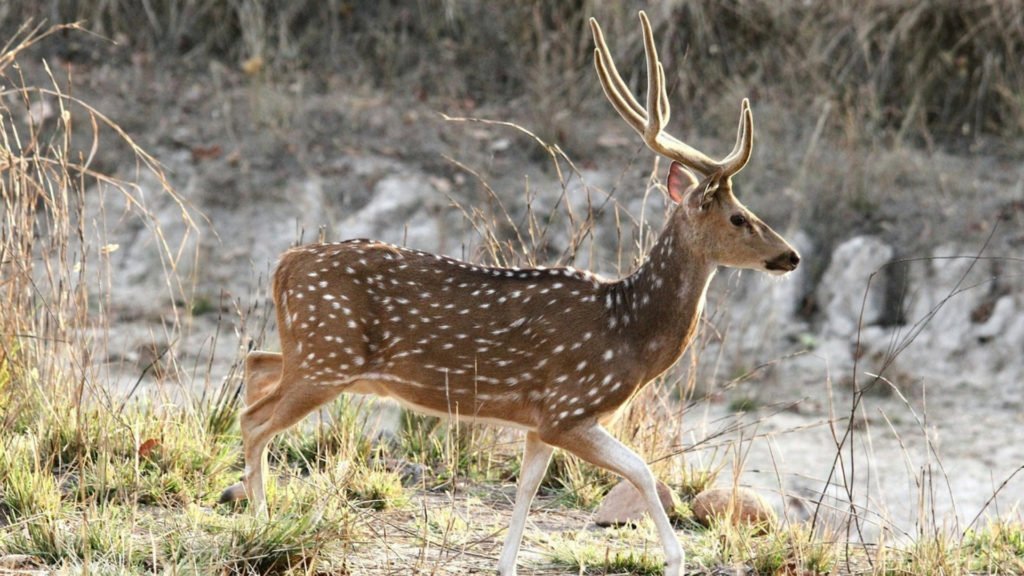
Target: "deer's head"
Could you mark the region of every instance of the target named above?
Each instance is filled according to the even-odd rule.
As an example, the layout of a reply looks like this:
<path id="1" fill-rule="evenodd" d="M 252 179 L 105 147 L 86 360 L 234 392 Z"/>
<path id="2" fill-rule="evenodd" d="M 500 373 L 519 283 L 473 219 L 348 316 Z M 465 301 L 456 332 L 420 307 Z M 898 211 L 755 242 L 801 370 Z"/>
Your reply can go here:
<path id="1" fill-rule="evenodd" d="M 748 163 L 753 145 L 753 119 L 748 100 L 743 99 L 736 142 L 730 154 L 717 161 L 665 132 L 670 115 L 663 68 L 658 58 L 650 24 L 644 12 L 640 13 L 648 72 L 647 108 L 639 104 L 617 72 L 601 30 L 595 19 L 590 20 L 595 42 L 595 66 L 606 96 L 625 121 L 640 134 L 651 150 L 672 160 L 667 183 L 669 197 L 677 206 L 668 225 L 678 227 L 677 235 L 684 238 L 713 264 L 784 274 L 795 269 L 800 259 L 794 248 L 740 202 L 733 193 L 732 178 Z"/>

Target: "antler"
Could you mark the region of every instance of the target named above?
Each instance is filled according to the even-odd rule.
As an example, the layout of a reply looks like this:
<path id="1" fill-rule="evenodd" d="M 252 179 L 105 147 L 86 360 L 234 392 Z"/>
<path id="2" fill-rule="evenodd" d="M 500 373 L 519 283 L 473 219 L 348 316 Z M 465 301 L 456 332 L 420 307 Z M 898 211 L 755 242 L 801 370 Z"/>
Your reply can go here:
<path id="1" fill-rule="evenodd" d="M 590 22 L 596 46 L 595 53 L 595 64 L 601 84 L 606 96 L 625 121 L 642 136 L 648 147 L 655 152 L 677 161 L 705 175 L 718 173 L 726 178 L 740 171 L 749 159 L 753 144 L 753 121 L 748 99 L 743 99 L 736 143 L 729 155 L 718 162 L 664 131 L 670 116 L 670 108 L 666 91 L 664 71 L 658 58 L 650 23 L 645 13 L 640 11 L 639 16 L 643 33 L 648 75 L 647 110 L 639 104 L 617 71 L 600 27 L 595 19 L 591 17 Z"/>

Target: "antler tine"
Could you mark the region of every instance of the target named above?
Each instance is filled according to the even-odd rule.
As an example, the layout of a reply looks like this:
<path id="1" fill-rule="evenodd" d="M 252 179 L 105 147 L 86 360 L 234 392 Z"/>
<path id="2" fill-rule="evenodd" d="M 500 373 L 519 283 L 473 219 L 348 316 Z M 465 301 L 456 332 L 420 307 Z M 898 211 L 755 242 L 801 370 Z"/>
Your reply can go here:
<path id="1" fill-rule="evenodd" d="M 670 116 L 670 106 L 667 94 L 664 69 L 657 54 L 656 44 L 654 40 L 652 28 L 645 12 L 641 10 L 639 14 L 643 36 L 648 70 L 648 111 L 652 108 L 657 109 L 660 126 L 659 130 L 667 126 Z M 653 96 L 657 93 L 657 101 Z"/>
<path id="2" fill-rule="evenodd" d="M 741 111 L 736 142 L 733 149 L 728 156 L 721 161 L 723 173 L 730 176 L 740 172 L 749 160 L 753 145 L 753 120 L 748 98 L 744 98 L 741 104 Z"/>
<path id="3" fill-rule="evenodd" d="M 613 85 L 616 73 L 609 71 L 605 62 L 599 51 L 595 49 L 595 66 L 606 97 L 620 115 L 629 125 L 642 134 L 647 120 L 645 111 L 639 106 L 628 92 L 624 95 Z M 633 108 L 634 103 L 639 111 Z"/>
<path id="4" fill-rule="evenodd" d="M 662 67 L 658 58 L 656 46 L 654 42 L 653 33 L 645 13 L 641 11 L 639 15 L 642 29 L 647 69 L 648 84 L 647 91 L 647 124 L 643 137 L 648 143 L 656 141 L 658 137 L 662 132 L 665 126 L 665 111 L 670 108 L 666 103 L 667 98 L 663 99 L 661 95 L 665 91 Z"/>
<path id="5" fill-rule="evenodd" d="M 727 156 L 723 158 L 722 163 L 727 163 L 732 161 L 740 152 L 742 145 L 746 128 L 745 115 L 747 105 L 746 102 L 746 98 L 741 104 L 741 113 L 740 113 L 736 140 L 733 148 Z"/>
<path id="6" fill-rule="evenodd" d="M 600 27 L 596 19 L 591 18 L 590 23 L 595 42 L 595 64 L 601 85 L 608 99 L 626 122 L 636 130 L 642 133 L 647 120 L 647 113 L 636 100 L 617 71 Z"/>
<path id="7" fill-rule="evenodd" d="M 666 84 L 663 66 L 659 62 L 658 67 L 658 71 L 661 85 L 663 88 L 660 92 L 661 105 L 659 109 L 664 113 L 663 122 L 663 126 L 667 126 L 670 116 L 670 107 L 667 95 L 667 90 L 663 89 Z"/>
<path id="8" fill-rule="evenodd" d="M 647 110 L 639 104 L 618 72 L 600 26 L 594 18 L 590 19 L 595 45 L 595 66 L 604 92 L 609 101 L 624 120 L 640 134 L 651 150 L 679 162 L 704 174 L 720 173 L 722 165 L 695 149 L 664 132 L 671 113 L 667 95 L 664 70 L 658 58 L 651 25 L 645 13 L 640 11 L 639 16 L 643 33 L 648 72 Z"/>
<path id="9" fill-rule="evenodd" d="M 648 119 L 646 131 L 642 133 L 646 142 L 651 149 L 670 158 L 678 161 L 705 174 L 710 174 L 719 170 L 720 165 L 704 154 L 663 131 L 670 116 L 670 107 L 668 101 L 664 71 L 657 54 L 652 28 L 645 12 L 640 10 L 639 15 L 642 30 L 648 70 Z M 656 124 L 652 120 L 652 116 L 657 120 Z M 649 112 L 653 107 L 654 113 Z"/>

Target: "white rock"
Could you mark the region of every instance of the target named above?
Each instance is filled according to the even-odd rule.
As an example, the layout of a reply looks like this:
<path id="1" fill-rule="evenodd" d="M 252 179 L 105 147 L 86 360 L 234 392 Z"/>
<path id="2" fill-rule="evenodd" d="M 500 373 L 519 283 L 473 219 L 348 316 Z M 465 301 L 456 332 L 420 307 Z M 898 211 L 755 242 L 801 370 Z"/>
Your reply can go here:
<path id="1" fill-rule="evenodd" d="M 884 288 L 881 274 L 872 275 L 893 259 L 893 248 L 876 238 L 868 236 L 859 236 L 842 243 L 833 253 L 831 262 L 817 290 L 817 297 L 825 316 L 824 332 L 826 336 L 854 337 L 860 324 L 863 309 L 863 326 L 874 324 L 882 320 L 884 309 Z M 865 300 L 865 292 L 870 282 L 870 288 Z"/>
<path id="2" fill-rule="evenodd" d="M 428 204 L 437 200 L 437 193 L 424 175 L 417 173 L 388 175 L 376 184 L 370 201 L 359 210 L 343 218 L 335 227 L 335 237 L 340 239 L 369 238 L 430 250 L 438 250 L 438 239 L 443 236 L 443 231 L 439 229 L 439 221 L 435 221 L 428 212 Z"/>

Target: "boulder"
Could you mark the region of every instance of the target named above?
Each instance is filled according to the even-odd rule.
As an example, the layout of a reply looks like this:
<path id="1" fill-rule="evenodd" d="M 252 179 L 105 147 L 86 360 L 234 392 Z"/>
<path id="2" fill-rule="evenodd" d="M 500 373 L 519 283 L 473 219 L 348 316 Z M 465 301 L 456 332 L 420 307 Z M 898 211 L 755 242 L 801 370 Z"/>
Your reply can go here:
<path id="1" fill-rule="evenodd" d="M 618 483 L 605 497 L 595 516 L 595 524 L 604 527 L 638 523 L 647 512 L 647 507 L 640 493 L 630 482 L 623 480 Z M 671 519 L 675 517 L 676 503 L 676 495 L 667 485 L 659 481 L 657 485 L 658 494 L 662 504 Z"/>
<path id="2" fill-rule="evenodd" d="M 369 201 L 357 210 L 346 215 L 334 228 L 334 236 L 340 239 L 359 238 L 370 238 L 395 244 L 443 252 L 443 222 L 435 215 L 439 210 L 441 194 L 437 191 L 426 176 L 414 171 L 400 174 L 389 174 L 376 183 Z"/>
<path id="3" fill-rule="evenodd" d="M 885 283 L 882 275 L 876 275 L 865 300 L 865 292 L 872 274 L 881 270 L 884 265 L 892 260 L 894 253 L 893 248 L 879 239 L 871 236 L 858 236 L 844 242 L 834 250 L 829 267 L 822 278 L 817 291 L 817 299 L 826 317 L 825 335 L 846 338 L 853 338 L 861 321 L 861 311 L 863 306 L 863 326 L 869 326 L 880 322 L 884 313 Z"/>
<path id="4" fill-rule="evenodd" d="M 737 487 L 738 488 L 715 488 L 707 490 L 697 495 L 691 504 L 691 508 L 698 523 L 705 526 L 709 526 L 714 518 L 723 519 L 729 518 L 734 525 L 744 523 L 760 526 L 765 531 L 776 523 L 776 513 L 760 495 L 750 489 Z"/>

